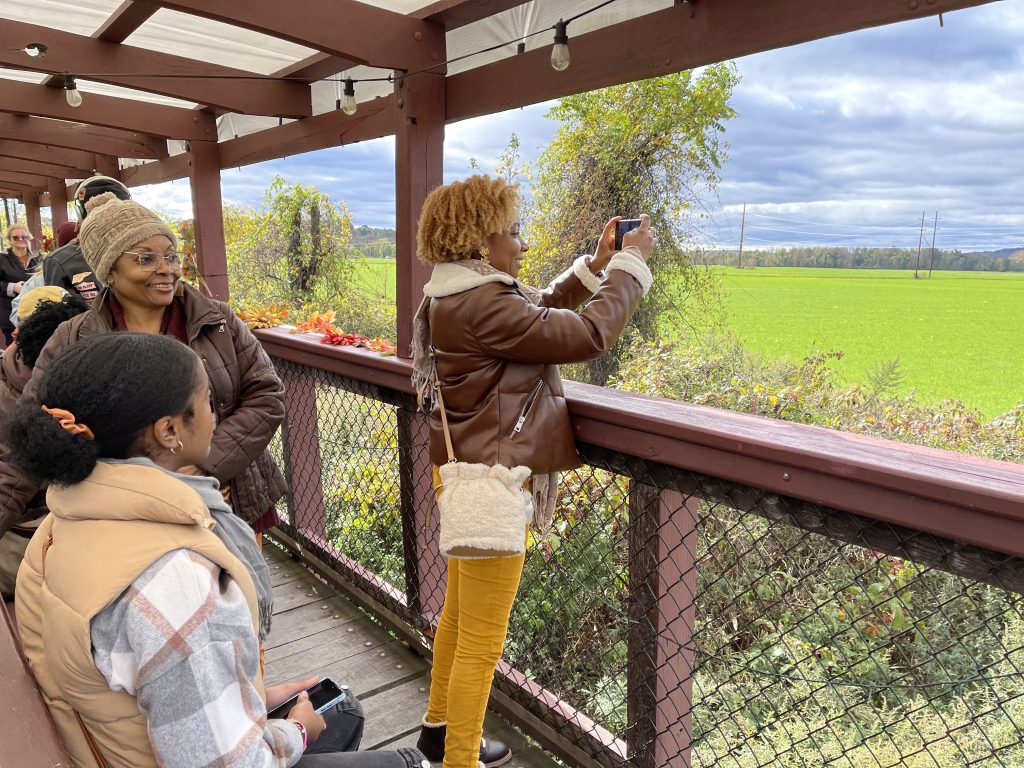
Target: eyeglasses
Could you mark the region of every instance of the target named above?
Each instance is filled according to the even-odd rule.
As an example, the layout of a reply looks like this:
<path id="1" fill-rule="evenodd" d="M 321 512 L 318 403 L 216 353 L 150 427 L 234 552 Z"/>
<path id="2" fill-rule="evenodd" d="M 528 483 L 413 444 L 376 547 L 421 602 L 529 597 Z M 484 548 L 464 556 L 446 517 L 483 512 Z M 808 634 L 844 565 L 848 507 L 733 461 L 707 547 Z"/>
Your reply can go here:
<path id="1" fill-rule="evenodd" d="M 153 252 L 146 251 L 140 252 L 128 251 L 124 251 L 123 255 L 130 255 L 134 256 L 137 263 L 140 268 L 146 271 L 155 271 L 164 262 L 173 269 L 181 266 L 181 259 L 180 254 L 176 251 L 171 251 L 166 254 L 160 254 Z"/>
<path id="2" fill-rule="evenodd" d="M 13 241 L 23 242 L 26 241 L 31 241 L 32 237 L 28 235 L 14 235 L 9 238 Z"/>

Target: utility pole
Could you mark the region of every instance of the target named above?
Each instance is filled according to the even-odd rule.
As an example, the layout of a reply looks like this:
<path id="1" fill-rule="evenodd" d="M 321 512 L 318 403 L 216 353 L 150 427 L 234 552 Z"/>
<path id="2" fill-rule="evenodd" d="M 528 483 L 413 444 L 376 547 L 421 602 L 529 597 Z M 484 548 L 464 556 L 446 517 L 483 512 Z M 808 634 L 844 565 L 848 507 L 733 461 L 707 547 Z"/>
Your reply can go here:
<path id="1" fill-rule="evenodd" d="M 918 249 L 915 267 L 914 279 L 919 279 L 919 273 L 921 252 L 923 241 L 923 233 L 925 216 L 925 212 L 923 210 L 922 214 Z"/>
<path id="2" fill-rule="evenodd" d="M 744 202 L 743 207 L 743 211 L 741 223 L 741 230 L 737 260 L 737 268 L 742 268 L 742 257 L 744 238 L 746 210 L 746 205 Z"/>
<path id="3" fill-rule="evenodd" d="M 938 212 L 936 210 L 933 228 L 933 234 L 931 244 L 928 279 L 931 279 L 934 261 L 935 249 L 935 244 L 937 229 Z"/>

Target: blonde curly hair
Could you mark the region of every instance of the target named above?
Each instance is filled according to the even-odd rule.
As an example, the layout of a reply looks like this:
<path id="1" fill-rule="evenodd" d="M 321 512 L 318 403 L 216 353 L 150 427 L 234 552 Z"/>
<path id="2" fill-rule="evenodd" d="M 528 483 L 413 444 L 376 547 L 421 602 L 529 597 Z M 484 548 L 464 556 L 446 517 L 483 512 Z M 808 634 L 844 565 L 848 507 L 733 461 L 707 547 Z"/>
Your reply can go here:
<path id="1" fill-rule="evenodd" d="M 483 246 L 488 236 L 508 231 L 518 218 L 520 205 L 519 185 L 513 185 L 500 178 L 492 179 L 486 175 L 473 175 L 464 180 L 436 188 L 426 198 L 419 218 L 417 240 L 417 256 L 421 262 L 436 264 L 457 261 L 469 258 Z"/>

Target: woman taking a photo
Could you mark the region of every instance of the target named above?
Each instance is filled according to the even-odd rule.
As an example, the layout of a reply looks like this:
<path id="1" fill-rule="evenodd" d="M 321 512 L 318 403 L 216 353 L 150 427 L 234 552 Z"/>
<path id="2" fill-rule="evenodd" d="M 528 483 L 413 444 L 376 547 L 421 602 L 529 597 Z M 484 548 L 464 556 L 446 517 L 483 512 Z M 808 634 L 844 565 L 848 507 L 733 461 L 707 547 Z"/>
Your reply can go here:
<path id="1" fill-rule="evenodd" d="M 0 327 L 4 334 L 4 348 L 11 344 L 14 325 L 10 318 L 12 299 L 21 292 L 25 283 L 37 269 L 39 262 L 38 254 L 32 252 L 30 248 L 33 238 L 26 225 L 19 223 L 9 226 L 6 236 L 9 248 L 0 255 Z"/>
<path id="2" fill-rule="evenodd" d="M 36 398 L 23 398 L 3 428 L 2 440 L 12 447 L 9 459 L 27 473 L 49 483 L 49 513 L 31 540 L 17 578 L 16 612 L 25 655 L 75 765 L 102 768 L 189 767 L 209 765 L 261 768 L 313 767 L 419 768 L 422 757 L 413 750 L 384 753 L 303 753 L 329 726 L 302 692 L 284 719 L 267 720 L 267 711 L 314 683 L 314 679 L 264 688 L 259 659 L 260 595 L 269 585 L 269 572 L 248 527 L 229 512 L 215 479 L 181 473 L 185 468 L 205 462 L 216 425 L 210 402 L 210 381 L 200 357 L 175 339 L 155 334 L 124 333 L 97 335 L 72 346 L 37 381 Z"/>
<path id="3" fill-rule="evenodd" d="M 434 266 L 417 319 L 414 343 L 414 381 L 422 395 L 434 400 L 430 415 L 430 451 L 441 510 L 441 542 L 459 540 L 449 553 L 446 598 L 436 635 L 429 702 L 417 747 L 432 761 L 454 768 L 501 765 L 512 757 L 507 745 L 481 740 L 483 719 L 495 667 L 501 653 L 524 562 L 525 510 L 543 528 L 551 521 L 557 492 L 557 472 L 580 466 L 557 365 L 594 359 L 609 351 L 653 281 L 646 262 L 657 239 L 645 215 L 640 228 L 625 235 L 623 251 L 613 251 L 617 218 L 605 225 L 595 256 L 581 257 L 542 292 L 515 280 L 528 245 L 519 234 L 519 194 L 503 180 L 476 176 L 434 190 L 425 201 L 418 229 L 418 258 Z M 473 491 L 496 478 L 514 478 L 511 508 L 528 492 L 523 509 L 495 509 Z M 454 487 L 452 467 L 484 472 L 485 484 Z M 511 541 L 494 542 L 495 519 L 511 519 Z M 451 501 L 460 492 L 462 503 Z"/>
<path id="4" fill-rule="evenodd" d="M 25 391 L 32 395 L 35 380 L 62 351 L 86 338 L 100 334 L 129 331 L 169 336 L 196 351 L 210 379 L 211 399 L 217 420 L 209 454 L 199 465 L 182 467 L 183 472 L 217 478 L 233 510 L 258 533 L 277 523 L 275 505 L 287 489 L 282 474 L 266 449 L 284 416 L 283 387 L 260 343 L 225 304 L 207 297 L 182 281 L 182 264 L 174 232 L 157 215 L 137 203 L 106 192 L 87 201 L 88 215 L 80 227 L 79 242 L 86 260 L 106 289 L 87 312 L 60 327 L 39 357 L 34 374 Z M 21 505 L 38 489 L 4 466 L 0 466 L 0 533 L 4 516 L 16 520 Z"/>

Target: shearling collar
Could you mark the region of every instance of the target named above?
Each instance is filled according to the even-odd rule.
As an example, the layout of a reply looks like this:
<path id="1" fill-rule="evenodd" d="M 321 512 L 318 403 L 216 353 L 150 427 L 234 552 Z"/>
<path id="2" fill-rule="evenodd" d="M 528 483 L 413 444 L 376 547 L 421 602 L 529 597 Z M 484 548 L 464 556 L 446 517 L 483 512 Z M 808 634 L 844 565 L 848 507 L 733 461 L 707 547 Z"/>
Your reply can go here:
<path id="1" fill-rule="evenodd" d="M 516 280 L 509 275 L 477 259 L 468 259 L 461 261 L 434 265 L 429 282 L 424 286 L 423 293 L 430 298 L 440 298 L 464 292 L 488 283 L 499 282 L 515 286 Z"/>

